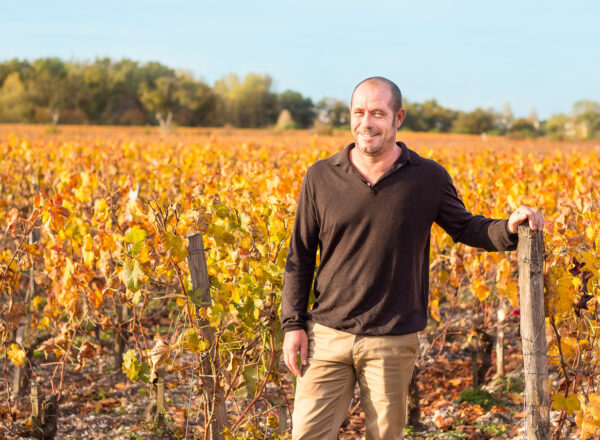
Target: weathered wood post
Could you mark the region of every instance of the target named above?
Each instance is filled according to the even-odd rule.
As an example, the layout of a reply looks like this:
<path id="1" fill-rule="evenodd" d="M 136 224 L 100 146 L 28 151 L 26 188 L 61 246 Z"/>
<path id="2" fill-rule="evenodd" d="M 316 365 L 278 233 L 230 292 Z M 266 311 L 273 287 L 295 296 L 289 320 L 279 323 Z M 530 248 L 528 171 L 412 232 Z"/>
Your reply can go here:
<path id="1" fill-rule="evenodd" d="M 54 394 L 46 397 L 42 400 L 39 392 L 39 388 L 37 384 L 32 384 L 30 394 L 30 398 L 32 410 L 31 415 L 31 430 L 18 433 L 22 437 L 33 437 L 42 440 L 53 440 L 57 432 L 58 412 L 58 396 Z"/>
<path id="2" fill-rule="evenodd" d="M 122 368 L 123 360 L 123 354 L 126 348 L 126 341 L 128 336 L 125 324 L 129 318 L 128 317 L 128 310 L 126 305 L 120 303 L 119 299 L 115 296 L 112 297 L 115 303 L 115 313 L 117 324 L 113 337 L 113 368 L 118 371 Z"/>
<path id="3" fill-rule="evenodd" d="M 155 383 L 150 383 L 150 389 L 151 401 L 145 411 L 146 421 L 153 424 L 156 428 L 164 424 L 164 404 L 165 400 L 164 393 L 165 386 L 164 379 L 161 375 Z"/>
<path id="4" fill-rule="evenodd" d="M 209 439 L 214 440 L 220 440 L 224 438 L 221 432 L 227 427 L 227 416 L 223 392 L 218 383 L 218 379 L 215 375 L 219 369 L 218 356 L 214 356 L 214 364 L 211 363 L 211 357 L 208 353 L 202 357 L 203 393 L 207 403 L 209 422 L 205 428 L 209 430 Z M 209 308 L 212 302 L 209 289 L 210 285 L 204 252 L 202 233 L 193 232 L 188 235 L 189 242 L 188 249 L 188 261 L 193 288 L 196 292 L 200 292 L 200 299 L 196 305 Z M 214 330 L 206 320 L 202 320 L 201 324 L 205 337 L 210 343 L 211 351 L 215 346 L 215 335 Z"/>
<path id="5" fill-rule="evenodd" d="M 31 373 L 31 366 L 30 355 L 28 354 L 24 364 L 20 366 L 15 366 L 13 374 L 11 398 L 15 398 L 20 395 L 24 395 L 29 384 Z M 27 335 L 27 330 L 30 326 L 31 320 L 30 312 L 28 310 L 26 315 L 21 321 L 16 332 L 15 339 L 18 344 L 22 347 Z M 34 279 L 35 273 L 35 266 L 33 263 L 29 271 L 29 282 L 24 301 L 24 304 L 28 305 L 35 295 L 35 283 Z M 37 243 L 40 237 L 40 229 L 35 229 L 30 232 L 28 239 L 28 244 L 33 244 Z"/>
<path id="6" fill-rule="evenodd" d="M 525 385 L 526 427 L 526 439 L 531 440 L 550 440 L 550 433 L 549 407 L 550 405 L 549 394 L 544 299 L 543 266 L 543 256 L 544 252 L 543 235 L 541 231 L 532 231 L 528 225 L 519 225 L 518 230 L 519 239 L 518 248 L 518 254 L 521 330 Z"/>
<path id="7" fill-rule="evenodd" d="M 504 347 L 504 332 L 506 312 L 506 303 L 503 297 L 500 298 L 500 303 L 497 310 L 497 316 L 498 324 L 496 338 L 496 378 L 505 378 Z"/>
<path id="8" fill-rule="evenodd" d="M 37 384 L 35 384 L 31 386 L 30 397 L 32 411 L 31 409 L 31 419 L 34 420 L 38 420 L 40 416 L 40 401 Z"/>
<path id="9" fill-rule="evenodd" d="M 283 405 L 279 407 L 279 416 L 278 433 L 282 435 L 283 435 L 287 432 L 288 426 L 288 410 L 287 406 Z"/>

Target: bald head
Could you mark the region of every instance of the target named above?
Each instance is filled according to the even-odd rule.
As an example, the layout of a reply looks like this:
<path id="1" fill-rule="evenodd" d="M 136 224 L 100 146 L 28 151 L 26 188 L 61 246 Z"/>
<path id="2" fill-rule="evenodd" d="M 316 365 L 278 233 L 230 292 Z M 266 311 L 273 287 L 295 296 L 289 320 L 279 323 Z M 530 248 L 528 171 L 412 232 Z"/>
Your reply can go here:
<path id="1" fill-rule="evenodd" d="M 372 83 L 388 87 L 391 93 L 391 99 L 390 106 L 394 113 L 397 113 L 402 107 L 402 97 L 401 92 L 397 85 L 393 82 L 386 78 L 379 76 L 373 76 L 365 79 L 357 84 L 352 93 L 351 104 L 351 108 L 353 99 L 356 91 L 361 85 L 368 83 Z"/>

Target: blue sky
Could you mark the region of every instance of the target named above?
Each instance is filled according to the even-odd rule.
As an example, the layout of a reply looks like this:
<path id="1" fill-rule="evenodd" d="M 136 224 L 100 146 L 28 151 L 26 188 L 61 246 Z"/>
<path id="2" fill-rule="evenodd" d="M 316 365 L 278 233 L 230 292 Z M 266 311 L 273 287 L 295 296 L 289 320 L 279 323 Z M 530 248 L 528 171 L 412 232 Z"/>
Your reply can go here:
<path id="1" fill-rule="evenodd" d="M 499 110 L 508 102 L 516 116 L 527 116 L 533 107 L 542 119 L 559 112 L 568 113 L 575 101 L 583 99 L 600 100 L 600 2 L 592 0 L 546 1 L 488 1 L 378 0 L 366 1 L 310 0 L 294 2 L 268 0 L 174 1 L 105 0 L 96 2 L 76 1 L 0 1 L 0 59 L 58 56 L 66 60 L 87 61 L 106 56 L 116 59 L 124 57 L 144 62 L 154 60 L 175 68 L 187 70 L 210 84 L 229 72 L 244 75 L 251 72 L 271 74 L 276 92 L 292 89 L 318 100 L 325 96 L 347 100 L 354 85 L 366 76 L 383 75 L 397 82 L 407 100 L 420 102 L 432 98 L 451 108 L 469 110 L 479 107 L 492 107 Z"/>

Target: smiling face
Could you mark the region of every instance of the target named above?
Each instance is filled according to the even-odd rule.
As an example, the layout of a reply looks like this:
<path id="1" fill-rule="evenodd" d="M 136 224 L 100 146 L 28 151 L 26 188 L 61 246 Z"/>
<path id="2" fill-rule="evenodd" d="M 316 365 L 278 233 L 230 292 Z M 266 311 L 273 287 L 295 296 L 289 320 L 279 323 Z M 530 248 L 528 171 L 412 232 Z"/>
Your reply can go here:
<path id="1" fill-rule="evenodd" d="M 380 156 L 390 151 L 395 147 L 396 139 L 396 132 L 405 117 L 405 110 L 400 108 L 396 114 L 392 108 L 392 93 L 388 85 L 379 81 L 369 81 L 362 84 L 355 90 L 350 108 L 351 118 L 351 130 L 358 152 L 368 156 Z"/>

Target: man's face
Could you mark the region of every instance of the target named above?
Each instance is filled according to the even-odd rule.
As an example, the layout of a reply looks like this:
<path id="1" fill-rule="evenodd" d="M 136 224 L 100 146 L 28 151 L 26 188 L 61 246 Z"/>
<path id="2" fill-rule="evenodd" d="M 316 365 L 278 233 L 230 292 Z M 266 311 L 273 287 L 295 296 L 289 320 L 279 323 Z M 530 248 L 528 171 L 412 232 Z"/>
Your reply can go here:
<path id="1" fill-rule="evenodd" d="M 395 114 L 391 107 L 392 92 L 386 84 L 374 81 L 361 84 L 355 91 L 350 109 L 351 117 L 351 130 L 356 146 L 361 153 L 370 156 L 379 156 L 394 148 L 396 141 L 396 132 L 404 118 L 405 112 L 402 108 Z"/>

